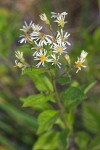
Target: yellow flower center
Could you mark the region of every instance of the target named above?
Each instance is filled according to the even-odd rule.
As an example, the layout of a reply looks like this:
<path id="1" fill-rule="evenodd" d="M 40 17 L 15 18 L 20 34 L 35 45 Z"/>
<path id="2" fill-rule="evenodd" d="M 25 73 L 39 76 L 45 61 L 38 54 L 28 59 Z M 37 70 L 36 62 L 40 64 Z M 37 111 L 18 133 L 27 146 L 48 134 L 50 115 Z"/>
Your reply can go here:
<path id="1" fill-rule="evenodd" d="M 45 39 L 45 34 L 41 33 L 40 36 L 39 36 L 42 41 Z"/>
<path id="2" fill-rule="evenodd" d="M 31 34 L 32 32 L 32 28 L 28 28 L 27 30 L 27 34 Z"/>
<path id="3" fill-rule="evenodd" d="M 78 68 L 83 66 L 83 63 L 81 61 L 77 61 L 79 62 L 76 62 L 76 67 Z"/>
<path id="4" fill-rule="evenodd" d="M 65 20 L 61 19 L 59 20 L 61 27 L 64 27 L 65 22 L 63 21 Z"/>
<path id="5" fill-rule="evenodd" d="M 25 39 L 28 39 L 29 37 L 28 33 L 27 35 L 26 33 L 24 36 Z"/>
<path id="6" fill-rule="evenodd" d="M 54 38 L 52 38 L 52 42 L 55 43 L 58 41 Z"/>
<path id="7" fill-rule="evenodd" d="M 63 47 L 62 46 L 58 46 L 57 48 L 57 52 L 60 53 L 63 51 Z"/>
<path id="8" fill-rule="evenodd" d="M 39 46 L 37 46 L 37 51 L 40 51 L 42 48 Z"/>
<path id="9" fill-rule="evenodd" d="M 58 63 L 57 59 L 56 61 L 55 59 L 54 64 L 57 65 Z"/>
<path id="10" fill-rule="evenodd" d="M 43 54 L 40 58 L 41 63 L 42 62 L 46 61 L 46 56 L 44 55 Z"/>
<path id="11" fill-rule="evenodd" d="M 64 37 L 61 35 L 60 37 L 63 42 L 64 42 Z"/>

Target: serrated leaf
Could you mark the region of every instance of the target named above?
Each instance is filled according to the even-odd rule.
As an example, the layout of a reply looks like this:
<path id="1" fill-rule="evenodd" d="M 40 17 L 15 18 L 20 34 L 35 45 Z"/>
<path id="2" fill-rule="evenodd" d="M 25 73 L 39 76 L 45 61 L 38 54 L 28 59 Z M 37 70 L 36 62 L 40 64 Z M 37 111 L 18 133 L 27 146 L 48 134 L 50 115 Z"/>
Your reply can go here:
<path id="1" fill-rule="evenodd" d="M 84 125 L 87 129 L 93 133 L 98 133 L 96 134 L 100 133 L 100 111 L 94 108 L 88 104 L 89 105 L 84 105 L 83 108 L 83 117 Z"/>
<path id="2" fill-rule="evenodd" d="M 57 79 L 58 83 L 62 85 L 67 85 L 65 84 L 70 83 L 71 79 L 71 76 L 65 77 L 61 76 L 63 77 L 60 77 Z"/>
<path id="3" fill-rule="evenodd" d="M 50 81 L 46 76 L 41 73 L 43 73 L 47 71 L 46 69 L 38 68 L 34 68 L 36 69 L 32 69 L 32 72 L 29 68 L 29 70 L 26 70 L 22 73 L 27 74 L 30 76 L 34 83 L 36 87 L 39 91 L 53 91 L 53 87 Z"/>
<path id="4" fill-rule="evenodd" d="M 51 129 L 53 125 L 57 120 L 59 117 L 59 112 L 54 110 L 47 110 L 43 112 L 39 115 L 38 119 L 39 127 L 37 133 L 38 131 L 38 135 L 39 134 L 43 132 Z"/>
<path id="5" fill-rule="evenodd" d="M 39 138 L 33 147 L 33 150 L 41 150 L 39 149 L 48 150 L 53 150 L 58 148 L 59 146 L 59 133 L 57 132 L 50 132 L 46 133 L 40 136 Z"/>
<path id="6" fill-rule="evenodd" d="M 36 95 L 32 95 L 26 98 L 22 98 L 20 99 L 24 102 L 23 107 L 28 107 L 28 106 L 39 109 L 44 109 L 45 105 L 46 107 L 46 103 L 48 100 L 52 100 L 53 95 L 51 94 L 47 95 L 41 94 L 34 94 Z"/>
<path id="7" fill-rule="evenodd" d="M 70 107 L 74 106 L 74 107 L 78 105 L 82 100 L 86 98 L 86 97 L 82 91 L 80 91 L 82 90 L 77 87 L 71 87 L 61 93 L 61 97 L 64 102 L 65 106 Z"/>

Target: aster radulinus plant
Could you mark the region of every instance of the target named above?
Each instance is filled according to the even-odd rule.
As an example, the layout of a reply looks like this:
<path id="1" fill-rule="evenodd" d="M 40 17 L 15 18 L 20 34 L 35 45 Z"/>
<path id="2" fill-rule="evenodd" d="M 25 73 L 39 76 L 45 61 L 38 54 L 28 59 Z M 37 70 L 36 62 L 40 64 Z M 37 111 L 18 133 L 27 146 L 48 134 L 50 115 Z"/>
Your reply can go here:
<path id="1" fill-rule="evenodd" d="M 25 21 L 25 25 L 20 29 L 22 33 L 19 41 L 21 44 L 25 44 L 29 45 L 30 49 L 28 50 L 32 52 L 32 59 L 34 63 L 30 65 L 26 61 L 23 55 L 24 51 L 23 48 L 23 52 L 17 51 L 15 53 L 16 58 L 15 62 L 15 66 L 22 69 L 22 74 L 28 74 L 32 79 L 36 87 L 39 92 L 38 94 L 34 94 L 26 98 L 20 98 L 24 102 L 23 107 L 31 107 L 37 111 L 39 110 L 39 114 L 37 118 L 38 124 L 37 134 L 39 134 L 39 138 L 33 148 L 35 150 L 41 149 L 41 145 L 44 150 L 46 145 L 47 150 L 52 150 L 59 149 L 57 150 L 68 149 L 71 145 L 71 140 L 74 144 L 76 142 L 73 140 L 74 128 L 75 112 L 78 106 L 86 97 L 83 92 L 81 88 L 75 87 L 72 86 L 71 71 L 78 72 L 82 67 L 86 67 L 85 63 L 85 59 L 88 53 L 83 50 L 80 56 L 76 62 L 72 62 L 69 54 L 68 47 L 72 44 L 68 41 L 70 34 L 64 31 L 64 27 L 67 22 L 65 19 L 67 14 L 66 12 L 60 13 L 51 12 L 51 18 L 57 26 L 57 32 L 53 31 L 52 24 L 45 13 L 40 15 L 40 18 L 48 28 L 52 34 L 50 36 L 42 32 L 43 27 L 37 24 L 37 25 L 31 21 L 28 25 Z M 64 136 L 64 141 L 60 138 Z M 43 143 L 41 144 L 40 140 L 43 140 Z M 46 141 L 48 138 L 49 142 Z M 53 127 L 56 125 L 58 127 Z"/>

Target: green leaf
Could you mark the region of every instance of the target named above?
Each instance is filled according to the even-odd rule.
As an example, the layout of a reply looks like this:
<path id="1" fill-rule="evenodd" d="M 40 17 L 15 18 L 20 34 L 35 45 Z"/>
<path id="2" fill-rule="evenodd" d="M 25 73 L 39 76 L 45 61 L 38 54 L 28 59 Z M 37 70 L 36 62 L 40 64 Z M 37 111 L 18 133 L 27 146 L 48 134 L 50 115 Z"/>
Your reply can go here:
<path id="1" fill-rule="evenodd" d="M 84 91 L 84 95 L 85 94 L 98 82 L 96 81 L 93 82 L 86 85 L 85 86 L 84 88 L 83 86 Z"/>
<path id="2" fill-rule="evenodd" d="M 71 130 L 69 131 L 73 131 L 73 126 L 75 115 L 74 116 L 74 111 L 75 110 L 71 109 L 70 110 L 66 115 L 67 122 L 68 128 Z"/>
<path id="3" fill-rule="evenodd" d="M 33 147 L 33 150 L 53 150 L 58 149 L 59 145 L 59 133 L 57 132 L 49 132 L 47 133 L 46 133 L 40 136 L 39 138 Z"/>
<path id="4" fill-rule="evenodd" d="M 32 95 L 26 98 L 21 98 L 22 101 L 24 101 L 23 107 L 27 107 L 30 106 L 34 108 L 40 109 L 44 109 L 45 106 L 46 108 L 46 103 L 48 100 L 52 100 L 53 94 L 45 95 L 41 93 L 42 94 L 38 94 Z"/>
<path id="5" fill-rule="evenodd" d="M 65 106 L 67 106 L 69 109 L 69 107 L 73 107 L 74 105 L 74 107 L 78 105 L 80 103 L 81 103 L 82 100 L 86 98 L 86 97 L 82 91 L 80 91 L 82 90 L 77 87 L 71 87 L 61 93 L 61 97 L 64 102 Z"/>
<path id="6" fill-rule="evenodd" d="M 54 110 L 47 110 L 43 112 L 39 115 L 38 119 L 39 127 L 37 133 L 38 131 L 38 135 L 39 134 L 43 132 L 51 129 L 53 125 L 57 120 L 59 117 L 59 112 Z"/>
<path id="7" fill-rule="evenodd" d="M 30 76 L 34 83 L 36 87 L 39 91 L 53 91 L 53 87 L 50 81 L 46 76 L 46 75 L 41 74 L 47 71 L 46 69 L 38 68 L 33 68 L 35 69 L 30 70 L 32 69 L 27 69 L 29 70 L 25 69 L 26 70 L 22 73 L 24 74 L 28 74 Z"/>
<path id="8" fill-rule="evenodd" d="M 85 132 L 77 132 L 75 136 L 75 142 L 80 149 L 82 150 L 86 150 L 87 148 L 90 137 L 89 134 L 88 134 Z"/>
<path id="9" fill-rule="evenodd" d="M 92 138 L 90 145 L 90 150 L 100 150 L 100 136 L 96 136 L 98 137 Z"/>
<path id="10" fill-rule="evenodd" d="M 64 129 L 60 132 L 59 139 L 60 137 L 60 142 L 59 147 L 60 145 L 60 150 L 67 150 L 68 142 L 69 144 L 68 139 L 69 135 L 69 131 L 65 129 Z"/>
<path id="11" fill-rule="evenodd" d="M 22 74 L 30 74 L 28 75 L 33 74 L 33 75 L 36 74 L 40 74 L 46 72 L 48 72 L 48 70 L 44 68 L 27 68 L 23 70 Z"/>
<path id="12" fill-rule="evenodd" d="M 100 110 L 99 110 L 88 104 L 85 104 L 83 107 L 83 117 L 84 125 L 87 129 L 93 133 L 95 133 L 99 134 L 100 132 Z"/>
<path id="13" fill-rule="evenodd" d="M 65 76 L 67 77 L 61 76 L 63 77 L 60 77 L 57 79 L 58 83 L 62 85 L 67 85 L 65 84 L 70 83 L 71 79 L 71 76 Z"/>

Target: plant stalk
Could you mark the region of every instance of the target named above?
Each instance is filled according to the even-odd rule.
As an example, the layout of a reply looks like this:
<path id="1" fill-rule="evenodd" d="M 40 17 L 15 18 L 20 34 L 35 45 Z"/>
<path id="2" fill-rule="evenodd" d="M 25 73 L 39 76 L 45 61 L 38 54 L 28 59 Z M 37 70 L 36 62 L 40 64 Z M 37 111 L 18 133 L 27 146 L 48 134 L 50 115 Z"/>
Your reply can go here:
<path id="1" fill-rule="evenodd" d="M 61 119 L 63 122 L 66 129 L 67 127 L 67 122 L 64 114 L 65 110 L 65 109 L 62 103 L 61 102 L 59 94 L 57 90 L 56 84 L 54 79 L 53 81 L 53 85 L 54 91 L 56 95 L 56 101 L 59 108 L 59 110 L 61 114 Z"/>

